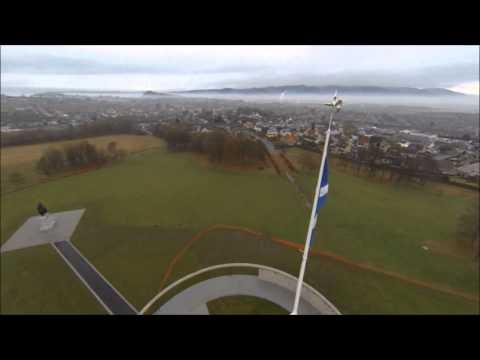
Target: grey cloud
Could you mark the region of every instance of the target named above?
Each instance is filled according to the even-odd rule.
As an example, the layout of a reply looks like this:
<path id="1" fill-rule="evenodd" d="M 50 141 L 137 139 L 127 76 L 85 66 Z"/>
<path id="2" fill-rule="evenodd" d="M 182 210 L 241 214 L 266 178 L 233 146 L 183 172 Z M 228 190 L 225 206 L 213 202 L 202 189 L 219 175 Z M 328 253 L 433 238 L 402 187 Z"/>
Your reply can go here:
<path id="1" fill-rule="evenodd" d="M 343 85 L 409 86 L 422 88 L 431 87 L 450 87 L 463 82 L 468 82 L 478 80 L 479 76 L 479 72 L 478 65 L 473 63 L 464 63 L 440 66 L 426 67 L 418 69 L 386 72 L 387 71 L 351 71 L 323 74 L 311 74 L 307 73 L 285 74 L 278 73 L 274 74 L 270 74 L 266 73 L 261 76 L 252 77 L 245 74 L 244 79 L 238 80 L 226 80 L 216 83 L 210 83 L 209 86 L 230 87 L 278 86 L 285 85 L 295 85 L 299 84 L 310 85 L 328 85 L 332 84 Z"/>
<path id="2" fill-rule="evenodd" d="M 211 48 L 180 51 L 159 47 L 157 51 L 136 50 L 129 47 L 109 51 L 107 46 L 100 51 L 96 49 L 67 48 L 9 47 L 4 51 L 2 46 L 1 62 L 2 84 L 32 83 L 53 86 L 74 77 L 77 86 L 99 87 L 109 82 L 110 86 L 159 86 L 185 86 L 191 88 L 273 86 L 302 84 L 309 85 L 327 85 L 331 84 L 346 85 L 410 86 L 419 87 L 451 87 L 462 83 L 479 81 L 478 49 L 461 47 L 450 48 L 410 47 L 405 48 L 337 47 L 315 47 L 304 49 L 271 50 L 267 48 L 243 48 L 239 51 Z"/>
<path id="3" fill-rule="evenodd" d="M 106 63 L 94 60 L 42 54 L 34 57 L 22 56 L 15 56 L 2 60 L 1 65 L 1 73 L 39 74 L 72 75 L 92 75 L 115 74 L 196 74 L 200 73 L 207 74 L 213 73 L 222 74 L 261 71 L 265 66 L 247 64 L 243 65 L 217 65 L 213 62 L 209 65 L 203 65 L 195 64 L 195 59 L 189 59 L 190 63 L 186 63 L 182 64 L 174 61 L 158 61 L 156 64 Z"/>

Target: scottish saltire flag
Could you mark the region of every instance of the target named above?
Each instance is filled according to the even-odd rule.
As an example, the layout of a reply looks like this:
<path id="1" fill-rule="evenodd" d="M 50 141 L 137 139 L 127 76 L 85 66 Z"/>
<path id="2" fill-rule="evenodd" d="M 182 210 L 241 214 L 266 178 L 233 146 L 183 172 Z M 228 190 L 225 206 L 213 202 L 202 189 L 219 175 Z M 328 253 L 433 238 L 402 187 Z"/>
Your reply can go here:
<path id="1" fill-rule="evenodd" d="M 319 211 L 324 205 L 325 204 L 328 192 L 328 156 L 325 160 L 325 163 L 321 181 L 317 204 L 315 217 L 315 221 L 313 225 L 315 228 L 317 220 Z"/>
<path id="2" fill-rule="evenodd" d="M 309 249 L 312 246 L 315 239 L 315 229 L 317 221 L 320 208 L 323 207 L 326 201 L 327 196 L 328 192 L 328 158 L 326 158 L 325 161 L 324 170 L 322 176 L 320 187 L 317 204 L 315 216 L 315 219 L 312 225 L 313 229 L 312 230 L 311 237 L 310 246 Z"/>
<path id="3" fill-rule="evenodd" d="M 326 158 L 325 161 L 324 170 L 322 175 L 321 184 L 320 186 L 318 202 L 317 201 L 316 215 L 318 216 L 319 209 L 324 206 L 327 197 L 328 191 L 328 158 Z"/>

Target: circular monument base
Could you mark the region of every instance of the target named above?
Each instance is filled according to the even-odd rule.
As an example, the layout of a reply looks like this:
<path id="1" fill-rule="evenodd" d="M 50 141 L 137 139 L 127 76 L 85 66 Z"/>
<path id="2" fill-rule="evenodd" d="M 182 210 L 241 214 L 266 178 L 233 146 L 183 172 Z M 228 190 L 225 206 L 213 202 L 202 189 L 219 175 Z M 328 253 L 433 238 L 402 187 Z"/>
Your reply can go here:
<path id="1" fill-rule="evenodd" d="M 297 280 L 294 276 L 277 269 L 256 264 L 240 263 L 233 263 L 209 267 L 188 275 L 178 280 L 160 292 L 142 309 L 141 314 L 150 313 L 157 315 L 180 314 L 205 315 L 209 314 L 207 303 L 213 300 L 229 296 L 242 295 L 252 296 L 264 299 L 274 303 L 288 311 L 292 311 Z M 304 283 L 300 301 L 298 315 L 336 315 L 340 314 L 337 308 L 315 289 L 309 285 Z M 175 288 L 184 282 L 198 275 L 224 268 L 253 268 L 258 269 L 257 275 L 230 275 L 215 277 L 202 281 L 180 292 L 166 302 L 159 306 L 162 297 L 169 291 Z"/>

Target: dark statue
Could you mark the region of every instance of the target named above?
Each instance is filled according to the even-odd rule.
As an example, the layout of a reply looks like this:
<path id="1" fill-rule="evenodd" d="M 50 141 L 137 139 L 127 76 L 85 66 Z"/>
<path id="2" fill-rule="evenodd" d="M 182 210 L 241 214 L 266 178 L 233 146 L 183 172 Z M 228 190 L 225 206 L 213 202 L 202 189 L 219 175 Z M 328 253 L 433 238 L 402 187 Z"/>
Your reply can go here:
<path id="1" fill-rule="evenodd" d="M 37 206 L 37 210 L 40 215 L 43 216 L 49 211 L 47 209 L 40 201 Z"/>

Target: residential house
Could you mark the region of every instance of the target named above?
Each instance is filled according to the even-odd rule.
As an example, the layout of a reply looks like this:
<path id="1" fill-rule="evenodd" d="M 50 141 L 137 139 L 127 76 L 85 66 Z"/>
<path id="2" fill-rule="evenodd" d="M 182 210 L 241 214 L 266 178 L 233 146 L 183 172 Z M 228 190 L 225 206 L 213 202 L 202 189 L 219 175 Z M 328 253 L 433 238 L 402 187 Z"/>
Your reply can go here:
<path id="1" fill-rule="evenodd" d="M 294 134 L 290 133 L 286 135 L 281 137 L 280 141 L 284 144 L 289 145 L 287 146 L 292 146 L 296 144 L 297 142 L 297 138 Z"/>
<path id="2" fill-rule="evenodd" d="M 363 147 L 367 147 L 369 144 L 369 136 L 365 135 L 360 135 L 358 139 L 358 146 Z"/>
<path id="3" fill-rule="evenodd" d="M 470 164 L 462 166 L 457 168 L 457 173 L 461 176 L 468 179 L 474 179 L 478 180 L 480 175 L 479 173 L 480 169 L 480 163 L 478 162 L 476 163 Z"/>
<path id="4" fill-rule="evenodd" d="M 278 131 L 274 128 L 269 128 L 266 135 L 269 138 L 274 138 L 278 136 Z"/>
<path id="5" fill-rule="evenodd" d="M 248 129 L 253 129 L 255 125 L 254 124 L 252 121 L 247 121 L 243 123 L 243 126 Z"/>
<path id="6" fill-rule="evenodd" d="M 280 136 L 284 137 L 292 134 L 291 130 L 288 128 L 284 128 L 280 130 Z"/>

